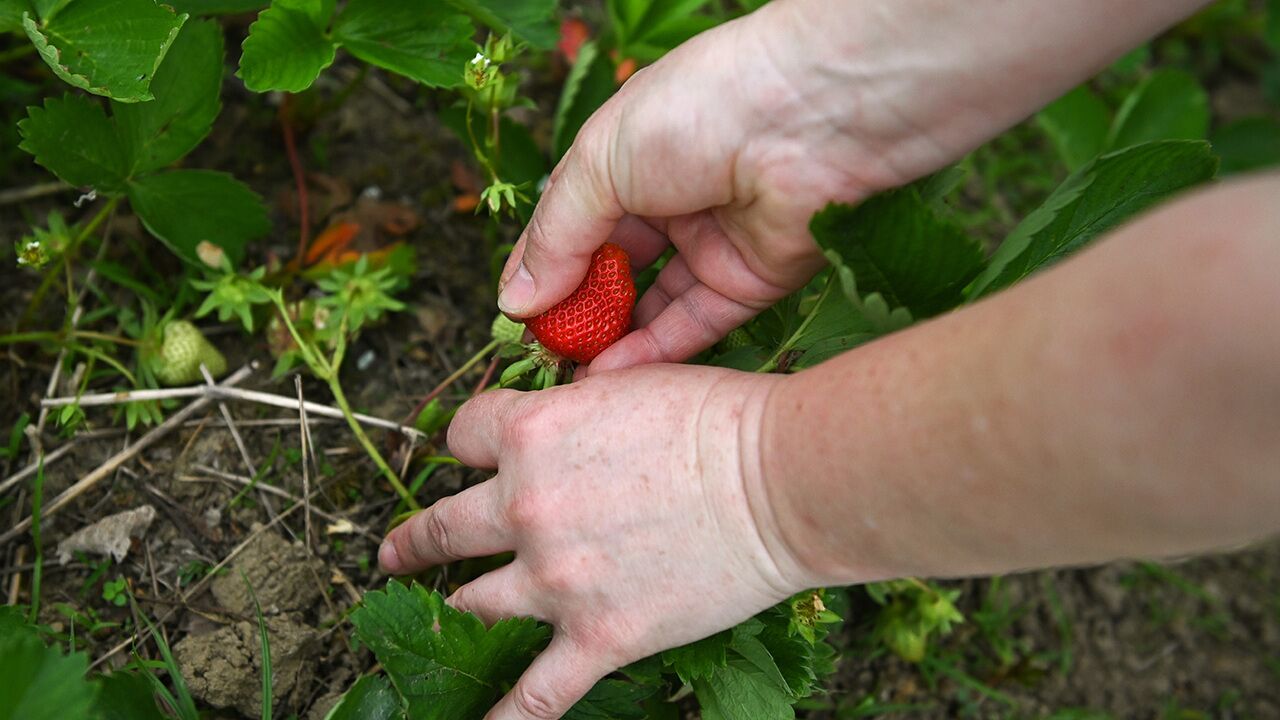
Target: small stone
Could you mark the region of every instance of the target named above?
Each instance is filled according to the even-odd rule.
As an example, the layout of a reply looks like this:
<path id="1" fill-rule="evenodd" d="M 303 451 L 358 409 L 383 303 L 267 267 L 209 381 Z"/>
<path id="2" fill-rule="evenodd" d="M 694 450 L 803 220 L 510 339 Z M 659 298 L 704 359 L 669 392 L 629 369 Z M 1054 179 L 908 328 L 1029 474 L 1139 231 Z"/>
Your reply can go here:
<path id="1" fill-rule="evenodd" d="M 302 546 L 289 543 L 279 535 L 271 532 L 262 532 L 234 559 L 228 572 L 218 576 L 211 584 L 211 591 L 221 606 L 234 613 L 252 615 L 254 611 L 253 599 L 245 582 L 246 577 L 265 614 L 272 614 L 312 608 L 321 600 L 322 590 L 317 578 L 322 582 L 329 574 L 323 562 L 308 555 Z"/>
<path id="2" fill-rule="evenodd" d="M 248 717 L 257 717 L 261 711 L 262 681 L 261 643 L 257 622 L 244 621 L 201 635 L 190 635 L 174 646 L 174 652 L 191 692 L 198 700 L 218 708 L 234 708 Z M 291 710 L 298 711 L 309 696 L 315 677 L 312 661 L 319 652 L 318 633 L 312 628 L 285 616 L 266 618 L 271 657 L 273 705 L 282 718 Z"/>

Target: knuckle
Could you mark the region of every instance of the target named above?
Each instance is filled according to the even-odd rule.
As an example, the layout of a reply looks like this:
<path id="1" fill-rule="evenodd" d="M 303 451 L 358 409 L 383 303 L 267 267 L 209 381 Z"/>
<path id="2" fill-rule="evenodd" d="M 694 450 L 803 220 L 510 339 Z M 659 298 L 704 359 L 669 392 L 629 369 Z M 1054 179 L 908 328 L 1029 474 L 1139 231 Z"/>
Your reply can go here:
<path id="1" fill-rule="evenodd" d="M 572 595 L 579 585 L 579 574 L 574 570 L 561 563 L 544 565 L 536 571 L 535 580 L 537 584 L 553 595 L 562 597 Z"/>
<path id="2" fill-rule="evenodd" d="M 624 658 L 628 658 L 632 649 L 636 646 L 643 635 L 638 633 L 625 617 L 610 619 L 603 616 L 597 619 L 576 627 L 574 643 L 583 652 L 592 657 L 605 659 L 618 664 L 625 664 Z"/>
<path id="3" fill-rule="evenodd" d="M 424 514 L 423 520 L 416 526 L 419 530 L 420 535 L 418 539 L 422 544 L 431 549 L 439 556 L 447 558 L 453 558 L 452 539 L 449 532 L 447 518 L 444 510 L 446 506 L 442 500 L 429 512 Z"/>
<path id="4" fill-rule="evenodd" d="M 513 703 L 519 713 L 525 717 L 535 720 L 555 720 L 560 717 L 563 710 L 558 692 L 553 687 L 536 687 L 528 683 L 518 683 L 513 690 Z"/>
<path id="5" fill-rule="evenodd" d="M 535 210 L 526 228 L 524 237 L 526 242 L 522 259 L 531 272 L 536 272 L 539 267 L 547 258 L 548 250 L 546 246 L 550 243 L 550 237 L 547 233 L 544 226 L 545 220 L 543 216 L 546 212 L 540 213 Z"/>
<path id="6" fill-rule="evenodd" d="M 548 517 L 550 509 L 547 502 L 541 493 L 526 490 L 518 493 L 514 496 L 508 508 L 508 523 L 516 530 L 522 532 L 535 531 L 543 526 L 544 519 Z"/>
<path id="7" fill-rule="evenodd" d="M 505 429 L 505 440 L 507 445 L 517 450 L 526 450 L 537 446 L 543 438 L 554 432 L 555 421 L 549 405 L 545 402 L 531 404 L 515 416 Z"/>

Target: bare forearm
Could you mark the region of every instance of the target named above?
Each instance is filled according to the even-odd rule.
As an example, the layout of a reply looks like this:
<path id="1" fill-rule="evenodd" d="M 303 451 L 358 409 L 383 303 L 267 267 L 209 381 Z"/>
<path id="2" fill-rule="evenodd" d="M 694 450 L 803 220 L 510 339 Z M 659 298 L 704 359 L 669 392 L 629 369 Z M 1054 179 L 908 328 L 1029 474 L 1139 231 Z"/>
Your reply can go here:
<path id="1" fill-rule="evenodd" d="M 1203 550 L 1254 539 L 1280 528 L 1280 322 L 1280 177 L 1272 176 L 1213 189 L 1139 220 L 1084 254 L 985 302 L 876 342 L 776 385 L 763 414 L 761 483 L 786 546 L 824 582 L 853 582 L 908 574 L 955 576 Z"/>
<path id="2" fill-rule="evenodd" d="M 780 0 L 757 12 L 759 42 L 775 57 L 794 91 L 791 101 L 798 106 L 780 116 L 821 108 L 833 131 L 832 142 L 871 166 L 859 168 L 873 186 L 885 188 L 915 179 L 950 163 L 1094 74 L 1127 51 L 1207 4 L 1207 0 L 1068 0 L 955 2 L 948 0 Z"/>

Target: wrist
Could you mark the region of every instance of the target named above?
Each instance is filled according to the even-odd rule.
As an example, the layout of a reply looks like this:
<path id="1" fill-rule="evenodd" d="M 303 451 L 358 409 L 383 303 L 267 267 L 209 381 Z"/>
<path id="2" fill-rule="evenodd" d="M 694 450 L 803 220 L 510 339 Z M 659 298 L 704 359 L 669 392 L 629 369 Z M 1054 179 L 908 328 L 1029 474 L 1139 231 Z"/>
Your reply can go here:
<path id="1" fill-rule="evenodd" d="M 699 474 L 706 478 L 724 478 L 725 482 L 710 492 L 712 505 L 725 509 L 726 515 L 717 521 L 724 527 L 738 526 L 742 531 L 733 543 L 750 549 L 754 566 L 767 587 L 782 597 L 818 585 L 816 578 L 795 553 L 783 534 L 763 480 L 760 445 L 764 416 L 772 391 L 785 380 L 785 376 L 727 371 L 708 393 L 697 422 Z"/>
<path id="2" fill-rule="evenodd" d="M 840 156 L 840 147 L 855 147 L 858 173 L 871 193 L 904 184 L 950 164 L 1102 69 L 1133 47 L 1207 4 L 1209 0 L 1175 0 L 1118 8 L 1098 0 L 1010 3 L 989 1 L 950 3 L 939 0 L 874 0 L 834 3 L 823 0 L 776 0 L 750 16 L 760 53 L 775 60 L 795 102 L 775 115 L 783 122 L 808 115 L 825 122 L 827 149 Z"/>
<path id="3" fill-rule="evenodd" d="M 840 408 L 877 402 L 872 396 L 860 397 L 856 385 L 843 383 L 836 375 L 836 363 L 829 362 L 798 374 L 779 377 L 762 404 L 757 464 L 762 505 L 769 508 L 778 541 L 802 569 L 809 587 L 855 584 L 921 573 L 908 559 L 910 554 L 895 545 L 890 515 L 897 513 L 893 503 L 881 491 L 890 480 L 867 471 L 883 459 L 873 456 L 877 447 L 892 443 L 892 438 L 876 440 L 874 426 L 849 423 Z"/>

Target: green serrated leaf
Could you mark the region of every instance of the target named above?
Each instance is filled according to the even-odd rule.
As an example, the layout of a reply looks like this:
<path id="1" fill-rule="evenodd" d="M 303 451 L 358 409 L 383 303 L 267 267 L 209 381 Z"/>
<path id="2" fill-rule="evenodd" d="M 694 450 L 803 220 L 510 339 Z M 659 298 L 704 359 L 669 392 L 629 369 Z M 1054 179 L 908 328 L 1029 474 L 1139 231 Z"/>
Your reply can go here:
<path id="1" fill-rule="evenodd" d="M 93 0 L 73 3 L 57 14 L 51 22 L 38 22 L 28 14 L 23 17 L 23 26 L 41 56 L 60 79 L 76 87 L 123 102 L 138 102 L 153 99 L 149 87 L 153 77 L 187 17 L 151 0 Z"/>
<path id="2" fill-rule="evenodd" d="M 470 720 L 481 717 L 525 669 L 548 639 L 549 629 L 529 619 L 504 619 L 487 629 L 475 615 L 465 614 L 445 605 L 443 596 L 415 584 L 410 587 L 392 580 L 385 591 L 367 592 L 361 606 L 350 615 L 361 641 L 372 650 L 407 703 L 407 714 L 417 720 Z"/>
<path id="3" fill-rule="evenodd" d="M 130 147 L 134 173 L 143 173 L 168 166 L 187 154 L 207 136 L 219 112 L 224 52 L 222 31 L 214 21 L 194 21 L 186 24 L 170 48 L 167 58 L 157 71 L 151 85 L 154 101 L 143 103 L 113 105 L 113 116 L 121 138 Z"/>
<path id="4" fill-rule="evenodd" d="M 717 669 L 709 680 L 698 680 L 693 683 L 694 692 L 701 706 L 703 720 L 789 720 L 795 717 L 793 700 L 786 690 L 760 671 L 743 657 L 733 657 L 725 667 Z"/>
<path id="5" fill-rule="evenodd" d="M 268 232 L 270 227 L 265 206 L 258 195 L 228 174 L 204 170 L 174 170 L 137 178 L 129 183 L 128 195 L 133 209 L 150 232 L 169 246 L 176 254 L 192 263 L 200 263 L 195 249 L 202 241 L 221 247 L 234 266 L 242 259 L 246 242 Z"/>
<path id="6" fill-rule="evenodd" d="M 96 702 L 97 720 L 165 720 L 166 716 L 160 712 L 155 700 L 153 686 L 147 678 L 137 673 L 125 672 L 117 672 L 101 677 L 101 689 Z"/>
<path id="7" fill-rule="evenodd" d="M 663 663 L 676 673 L 683 683 L 689 684 L 695 679 L 705 679 L 710 677 L 717 668 L 724 667 L 727 662 L 727 649 L 733 637 L 732 631 L 723 631 L 686 645 L 664 651 L 661 655 Z"/>
<path id="8" fill-rule="evenodd" d="M 1101 153 L 1105 149 L 1111 121 L 1111 112 L 1101 98 L 1087 84 L 1078 86 L 1049 105 L 1036 115 L 1036 122 L 1051 140 L 1069 170 L 1074 171 Z"/>
<path id="9" fill-rule="evenodd" d="M 99 687 L 83 679 L 89 667 L 87 657 L 84 653 L 64 655 L 57 648 L 44 646 L 37 636 L 25 633 L 17 633 L 0 637 L 0 677 L 5 678 L 0 684 L 0 720 L 88 720 Z"/>
<path id="10" fill-rule="evenodd" d="M 965 290 L 970 301 L 986 296 L 1075 251 L 1092 240 L 1145 209 L 1175 194 L 1212 178 L 1216 172 L 1217 162 L 1205 141 L 1170 140 L 1143 144 L 1102 156 L 1069 176 L 1049 198 L 1018 225 L 994 254 L 988 266 Z"/>
<path id="11" fill-rule="evenodd" d="M 238 76 L 242 78 L 247 88 L 256 92 L 277 91 L 300 92 L 311 86 L 320 73 L 334 61 L 337 45 L 325 34 L 333 9 L 333 0 L 279 0 L 260 13 L 243 44 Z"/>
<path id="12" fill-rule="evenodd" d="M 757 616 L 764 620 L 763 628 L 756 638 L 769 652 L 782 676 L 786 687 L 797 698 L 805 697 L 813 693 L 819 678 L 834 671 L 834 667 L 827 667 L 830 657 L 834 655 L 834 650 L 828 643 L 821 641 L 810 643 L 799 635 L 789 632 L 789 616 L 782 612 L 768 611 Z"/>
<path id="13" fill-rule="evenodd" d="M 43 107 L 28 107 L 28 117 L 17 124 L 23 138 L 19 147 L 35 156 L 36 162 L 70 184 L 79 187 L 91 187 L 106 193 L 121 193 L 132 166 L 126 147 L 119 141 L 115 128 L 98 102 L 82 96 L 65 95 L 61 98 L 46 98 Z"/>
<path id="14" fill-rule="evenodd" d="M 868 313 L 865 303 L 855 302 L 857 290 L 850 281 L 851 288 L 847 291 L 842 287 L 837 287 L 820 295 L 817 303 L 809 312 L 807 322 L 794 333 L 788 344 L 789 348 L 802 354 L 792 362 L 791 367 L 797 370 L 813 366 L 839 354 L 898 328 L 890 323 L 887 308 L 883 317 Z M 839 285 L 841 281 L 837 278 L 833 281 Z"/>
<path id="15" fill-rule="evenodd" d="M 655 688 L 613 679 L 602 679 L 564 715 L 564 720 L 644 720 L 646 716 L 644 708 L 639 705 L 655 693 Z"/>
<path id="16" fill-rule="evenodd" d="M 788 687 L 787 682 L 769 649 L 759 638 L 766 626 L 759 618 L 753 618 L 732 628 L 732 638 L 731 649 L 748 662 L 763 675 L 779 687 Z"/>
<path id="17" fill-rule="evenodd" d="M 381 675 L 372 675 L 360 678 L 342 697 L 326 716 L 324 720 L 396 720 L 405 717 L 399 697 L 386 678 Z"/>
<path id="18" fill-rule="evenodd" d="M 545 50 L 553 48 L 558 37 L 555 19 L 556 0 L 446 0 L 451 4 L 469 14 L 481 23 L 498 32 L 510 32 L 535 48 Z"/>
<path id="19" fill-rule="evenodd" d="M 962 303 L 962 289 L 978 272 L 983 262 L 982 247 L 960 228 L 937 214 L 923 201 L 916 189 L 908 187 L 873 197 L 858 206 L 830 205 L 812 219 L 810 227 L 820 246 L 839 255 L 843 265 L 851 270 L 862 294 L 879 293 L 890 306 L 907 308 L 915 318 L 929 317 Z"/>
<path id="20" fill-rule="evenodd" d="M 1127 97 L 1117 113 L 1108 137 L 1107 148 L 1117 150 L 1152 141 L 1171 139 L 1201 140 L 1205 138 L 1209 127 L 1210 112 L 1208 95 L 1195 77 L 1183 71 L 1174 69 L 1160 69 L 1151 74 Z"/>
<path id="21" fill-rule="evenodd" d="M 343 47 L 362 60 L 408 77 L 431 87 L 453 87 L 463 84 L 462 68 L 476 50 L 471 38 L 474 30 L 468 17 L 449 6 L 432 0 L 351 0 L 335 22 L 333 36 Z"/>

